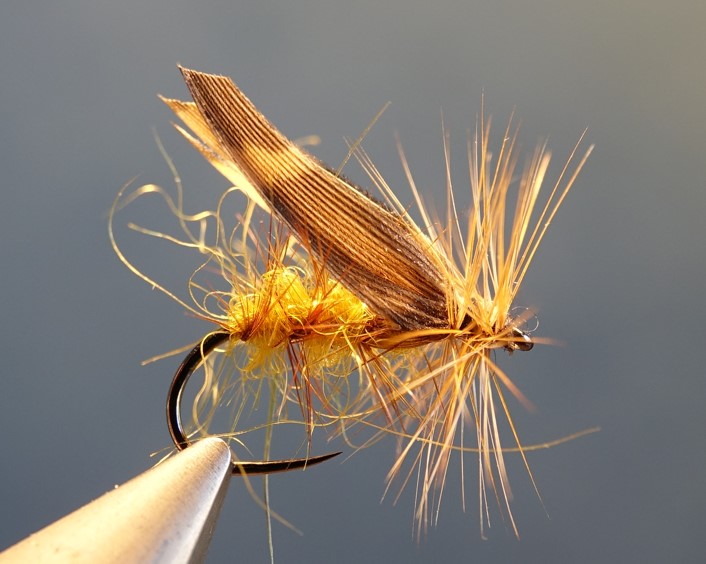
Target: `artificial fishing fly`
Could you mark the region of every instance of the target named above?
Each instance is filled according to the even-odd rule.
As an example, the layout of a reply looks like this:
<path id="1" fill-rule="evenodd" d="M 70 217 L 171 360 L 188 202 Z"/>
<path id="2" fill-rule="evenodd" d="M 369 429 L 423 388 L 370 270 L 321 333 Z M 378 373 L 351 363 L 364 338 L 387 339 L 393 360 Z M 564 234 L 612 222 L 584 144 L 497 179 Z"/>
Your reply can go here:
<path id="1" fill-rule="evenodd" d="M 388 475 L 388 486 L 398 477 L 404 486 L 416 470 L 418 489 L 416 519 L 419 530 L 425 529 L 443 490 L 452 453 L 477 452 L 479 472 L 479 508 L 481 527 L 489 520 L 489 499 L 494 496 L 517 534 L 510 507 L 511 493 L 505 466 L 500 424 L 504 417 L 524 462 L 524 451 L 507 407 L 506 390 L 524 401 L 522 394 L 494 361 L 494 350 L 529 351 L 535 343 L 523 326 L 529 314 L 514 315 L 513 302 L 542 238 L 592 149 L 578 155 L 579 141 L 543 204 L 537 205 L 551 156 L 542 145 L 517 175 L 516 132 L 509 123 L 499 154 L 494 159 L 489 144 L 490 128 L 481 118 L 475 139 L 468 146 L 472 207 L 466 223 L 457 214 L 447 162 L 447 227 L 439 227 L 427 212 L 407 170 L 414 197 L 424 224 L 420 229 L 364 153 L 356 154 L 382 195 L 382 204 L 287 139 L 264 117 L 229 78 L 181 68 L 193 102 L 162 98 L 187 127 L 176 127 L 251 202 L 235 230 L 225 229 L 221 210 L 189 218 L 169 199 L 184 228 L 189 221 L 203 222 L 208 217 L 216 223 L 216 242 L 206 245 L 202 232 L 181 243 L 209 257 L 198 273 L 213 265 L 230 287 L 220 292 L 190 279 L 193 306 L 179 300 L 185 307 L 219 325 L 216 342 L 191 352 L 189 373 L 218 345 L 227 353 L 244 349 L 247 359 L 240 362 L 241 381 L 272 379 L 278 398 L 276 415 L 292 402 L 298 404 L 310 438 L 314 427 L 335 425 L 343 435 L 351 425 L 362 424 L 400 437 L 397 459 Z M 252 223 L 254 208 L 260 207 L 276 221 L 266 238 L 257 235 Z M 471 449 L 463 443 L 463 427 L 473 427 L 477 445 Z M 516 184 L 518 197 L 513 207 L 508 195 Z M 140 192 L 162 191 L 154 186 Z"/>

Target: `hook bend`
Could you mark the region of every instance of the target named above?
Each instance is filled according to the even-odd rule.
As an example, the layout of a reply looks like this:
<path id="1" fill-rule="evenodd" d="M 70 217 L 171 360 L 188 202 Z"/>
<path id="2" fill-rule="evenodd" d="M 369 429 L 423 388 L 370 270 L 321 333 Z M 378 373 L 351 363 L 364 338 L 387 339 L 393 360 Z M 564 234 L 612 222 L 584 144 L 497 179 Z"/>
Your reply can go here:
<path id="1" fill-rule="evenodd" d="M 180 408 L 182 395 L 191 375 L 201 364 L 208 355 L 229 339 L 230 335 L 224 331 L 218 331 L 208 335 L 188 353 L 174 375 L 167 397 L 166 410 L 168 428 L 174 444 L 178 450 L 185 450 L 191 443 L 182 427 Z M 281 460 L 259 461 L 233 461 L 233 474 L 266 474 L 290 471 L 321 463 L 340 454 L 340 451 L 306 458 L 296 458 Z"/>

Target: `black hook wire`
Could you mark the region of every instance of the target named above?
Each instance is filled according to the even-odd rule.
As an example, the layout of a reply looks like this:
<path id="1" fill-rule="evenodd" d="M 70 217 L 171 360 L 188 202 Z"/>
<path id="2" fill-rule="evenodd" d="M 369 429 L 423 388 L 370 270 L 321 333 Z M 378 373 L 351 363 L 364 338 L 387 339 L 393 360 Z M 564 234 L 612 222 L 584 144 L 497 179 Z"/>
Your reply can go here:
<path id="1" fill-rule="evenodd" d="M 230 338 L 229 332 L 219 331 L 210 334 L 192 349 L 185 358 L 177 370 L 172 381 L 168 394 L 166 407 L 168 428 L 177 450 L 184 450 L 191 444 L 182 427 L 180 411 L 180 407 L 182 394 L 191 375 L 211 352 Z M 261 461 L 233 461 L 233 474 L 265 474 L 290 471 L 324 462 L 340 454 L 340 452 L 336 452 L 307 458 L 298 458 L 283 460 Z"/>

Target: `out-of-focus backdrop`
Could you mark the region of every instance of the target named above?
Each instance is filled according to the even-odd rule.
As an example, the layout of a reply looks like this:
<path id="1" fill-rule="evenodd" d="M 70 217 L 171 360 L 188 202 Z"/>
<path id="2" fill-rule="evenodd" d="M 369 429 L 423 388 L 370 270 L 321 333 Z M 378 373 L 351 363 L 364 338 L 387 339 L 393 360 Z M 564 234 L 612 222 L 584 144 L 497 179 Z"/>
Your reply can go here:
<path id="1" fill-rule="evenodd" d="M 272 478 L 272 507 L 302 531 L 303 537 L 275 524 L 274 549 L 279 562 L 696 562 L 704 556 L 706 385 L 704 376 L 706 248 L 706 10 L 702 2 L 350 2 L 96 1 L 32 2 L 8 0 L 0 8 L 0 167 L 1 363 L 0 548 L 9 545 L 155 464 L 149 454 L 169 445 L 163 412 L 165 393 L 178 358 L 140 367 L 142 359 L 197 340 L 207 327 L 130 273 L 115 257 L 107 238 L 107 215 L 116 192 L 130 179 L 172 187 L 172 178 L 154 142 L 154 127 L 180 170 L 192 211 L 212 204 L 227 184 L 170 127 L 171 114 L 155 95 L 187 96 L 175 64 L 230 75 L 287 136 L 318 134 L 323 140 L 312 152 L 335 167 L 347 153 L 344 137 L 356 137 L 387 100 L 393 103 L 363 144 L 399 195 L 411 202 L 395 145 L 398 133 L 418 183 L 428 202 L 445 205 L 441 113 L 452 137 L 453 169 L 461 205 L 468 205 L 464 159 L 466 130 L 474 127 L 482 96 L 499 134 L 513 108 L 522 121 L 521 146 L 531 152 L 538 138 L 548 138 L 558 165 L 587 126 L 596 150 L 552 226 L 521 290 L 519 303 L 537 309 L 540 334 L 562 341 L 502 361 L 537 409 L 514 408 L 525 443 L 540 442 L 599 425 L 602 432 L 528 456 L 547 513 L 537 499 L 520 463 L 513 458 L 514 509 L 521 541 L 496 517 L 485 541 L 480 538 L 473 461 L 466 463 L 468 508 L 462 513 L 457 465 L 451 469 L 438 525 L 418 544 L 412 537 L 412 489 L 394 506 L 391 497 L 382 501 L 384 477 L 394 458 L 394 440 L 306 472 Z M 265 562 L 267 554 L 263 512 L 235 479 L 212 545 L 210 561 Z M 178 290 L 187 280 L 179 249 L 148 255 L 133 246 L 133 257 Z M 354 166 L 345 170 L 363 186 L 369 180 Z M 314 451 L 332 448 L 317 434 Z"/>

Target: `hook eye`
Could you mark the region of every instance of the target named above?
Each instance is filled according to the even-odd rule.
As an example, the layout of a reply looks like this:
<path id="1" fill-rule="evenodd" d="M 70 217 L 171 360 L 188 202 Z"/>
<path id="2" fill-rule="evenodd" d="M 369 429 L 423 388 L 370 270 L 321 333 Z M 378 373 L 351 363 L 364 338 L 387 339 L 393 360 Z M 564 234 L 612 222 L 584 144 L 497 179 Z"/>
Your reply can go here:
<path id="1" fill-rule="evenodd" d="M 179 450 L 185 450 L 191 443 L 183 429 L 181 418 L 180 408 L 182 395 L 190 377 L 210 353 L 229 339 L 231 334 L 223 331 L 218 331 L 208 335 L 188 353 L 175 373 L 168 393 L 166 406 L 167 422 L 169 431 L 175 446 Z M 340 451 L 306 458 L 296 458 L 280 460 L 248 461 L 233 461 L 233 474 L 265 474 L 290 471 L 321 463 L 340 454 Z"/>
<path id="2" fill-rule="evenodd" d="M 514 339 L 506 344 L 505 347 L 509 352 L 519 350 L 524 352 L 532 350 L 534 343 L 529 335 L 517 328 L 512 328 L 509 335 Z"/>

